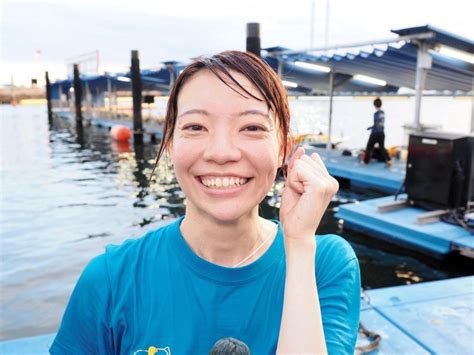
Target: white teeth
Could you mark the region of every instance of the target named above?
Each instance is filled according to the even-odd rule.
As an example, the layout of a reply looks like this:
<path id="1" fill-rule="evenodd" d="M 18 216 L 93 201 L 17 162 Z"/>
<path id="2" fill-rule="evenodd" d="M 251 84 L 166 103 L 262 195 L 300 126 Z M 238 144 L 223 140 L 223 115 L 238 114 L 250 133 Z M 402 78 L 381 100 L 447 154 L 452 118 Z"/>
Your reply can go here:
<path id="1" fill-rule="evenodd" d="M 226 177 L 224 177 L 222 181 L 222 183 L 224 187 L 228 187 L 229 185 L 229 179 Z"/>
<path id="2" fill-rule="evenodd" d="M 249 179 L 234 177 L 222 177 L 224 178 L 216 177 L 201 177 L 201 180 L 204 185 L 208 187 L 219 188 L 231 188 L 239 186 L 245 184 L 248 180 Z"/>

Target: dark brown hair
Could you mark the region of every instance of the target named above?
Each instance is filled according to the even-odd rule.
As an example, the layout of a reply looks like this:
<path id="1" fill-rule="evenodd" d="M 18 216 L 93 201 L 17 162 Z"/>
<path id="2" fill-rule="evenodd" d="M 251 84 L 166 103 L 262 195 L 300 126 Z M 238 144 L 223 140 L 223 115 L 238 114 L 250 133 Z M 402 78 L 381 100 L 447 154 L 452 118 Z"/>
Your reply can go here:
<path id="1" fill-rule="evenodd" d="M 282 84 L 281 80 L 272 68 L 259 57 L 249 52 L 233 51 L 226 51 L 209 57 L 198 57 L 182 71 L 176 80 L 170 94 L 168 101 L 162 140 L 157 155 L 155 167 L 172 140 L 176 123 L 178 109 L 177 104 L 179 94 L 185 83 L 195 74 L 201 70 L 209 70 L 234 91 L 245 97 L 242 93 L 243 92 L 255 99 L 262 101 L 263 100 L 252 94 L 246 89 L 231 75 L 231 71 L 239 73 L 243 75 L 256 87 L 263 97 L 268 107 L 275 114 L 280 133 L 281 144 L 283 144 L 283 161 L 284 163 L 288 152 L 288 142 L 290 142 L 290 134 L 289 130 L 290 120 L 290 115 L 286 89 Z M 226 81 L 225 78 L 230 79 L 242 92 L 237 90 Z"/>

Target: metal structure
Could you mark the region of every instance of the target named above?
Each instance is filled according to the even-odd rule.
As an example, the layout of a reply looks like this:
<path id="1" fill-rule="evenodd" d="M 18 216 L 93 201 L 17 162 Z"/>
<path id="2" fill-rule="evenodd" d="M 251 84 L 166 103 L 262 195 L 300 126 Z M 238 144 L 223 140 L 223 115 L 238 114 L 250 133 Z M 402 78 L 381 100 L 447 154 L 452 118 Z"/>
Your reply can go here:
<path id="1" fill-rule="evenodd" d="M 291 50 L 280 47 L 266 48 L 267 54 L 265 58 L 278 72 L 283 79 L 298 83 L 298 91 L 310 94 L 326 94 L 330 96 L 329 132 L 331 131 L 332 97 L 336 91 L 366 92 L 376 94 L 380 92 L 395 92 L 401 87 L 413 88 L 415 93 L 415 110 L 412 130 L 421 131 L 420 116 L 423 91 L 427 89 L 442 91 L 447 90 L 454 94 L 458 92 L 468 93 L 473 91 L 474 63 L 474 42 L 428 25 L 392 31 L 399 37 L 375 41 L 369 41 L 300 50 Z M 446 54 L 445 48 L 449 48 L 464 55 L 462 60 Z M 369 82 L 360 83 L 360 76 L 373 80 L 372 89 Z M 471 129 L 474 130 L 474 113 L 473 115 Z M 329 140 L 328 147 L 332 144 Z"/>

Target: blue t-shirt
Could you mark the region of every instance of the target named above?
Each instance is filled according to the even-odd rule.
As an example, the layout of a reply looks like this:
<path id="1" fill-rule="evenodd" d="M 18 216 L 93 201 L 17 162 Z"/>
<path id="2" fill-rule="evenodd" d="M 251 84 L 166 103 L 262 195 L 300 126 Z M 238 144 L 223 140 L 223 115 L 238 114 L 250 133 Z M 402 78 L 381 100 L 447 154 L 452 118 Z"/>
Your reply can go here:
<path id="1" fill-rule="evenodd" d="M 265 254 L 251 264 L 238 268 L 227 268 L 209 262 L 196 255 L 185 241 L 180 231 L 181 218 L 172 223 L 135 240 L 129 240 L 118 246 L 108 246 L 105 254 L 95 257 L 84 270 L 72 294 L 56 338 L 50 350 L 52 354 L 153 354 L 155 349 L 157 354 L 207 354 L 218 339 L 230 337 L 236 338 L 248 344 L 252 354 L 274 354 L 276 350 L 282 313 L 285 276 L 285 259 L 283 234 L 280 224 L 276 238 Z M 330 354 L 342 354 L 353 353 L 358 329 L 360 298 L 360 278 L 358 262 L 351 246 L 341 237 L 334 235 L 317 236 L 316 277 L 327 347 Z"/>
<path id="2" fill-rule="evenodd" d="M 384 111 L 380 109 L 378 109 L 374 114 L 374 118 L 373 116 L 374 122 L 372 128 L 372 133 L 384 132 L 384 129 L 385 115 Z"/>

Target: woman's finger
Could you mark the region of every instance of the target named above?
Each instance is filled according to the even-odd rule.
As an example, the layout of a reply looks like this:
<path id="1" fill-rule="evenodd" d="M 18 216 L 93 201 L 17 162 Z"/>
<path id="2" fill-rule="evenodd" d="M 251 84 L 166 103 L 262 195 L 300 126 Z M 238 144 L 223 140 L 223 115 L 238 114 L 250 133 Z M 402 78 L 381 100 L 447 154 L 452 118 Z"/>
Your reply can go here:
<path id="1" fill-rule="evenodd" d="M 325 165 L 323 161 L 318 153 L 312 153 L 311 155 L 311 159 L 324 169 L 325 172 L 329 174 Z"/>
<path id="2" fill-rule="evenodd" d="M 287 165 L 288 165 L 288 170 L 290 170 L 293 168 L 294 164 L 295 161 L 305 155 L 305 151 L 303 147 L 299 146 L 292 155 Z"/>
<path id="3" fill-rule="evenodd" d="M 329 193 L 336 193 L 339 188 L 339 185 L 336 179 L 329 175 L 326 170 L 321 167 L 320 165 L 313 161 L 308 157 L 308 159 L 298 159 L 295 163 L 295 169 L 298 174 L 298 178 L 300 179 L 304 186 L 310 185 L 315 187 L 316 190 L 322 186 L 327 188 Z"/>
<path id="4" fill-rule="evenodd" d="M 320 178 L 325 178 L 330 175 L 329 174 L 325 168 L 321 161 L 318 162 L 306 155 L 304 155 L 299 159 L 311 169 L 313 170 L 316 175 Z"/>

